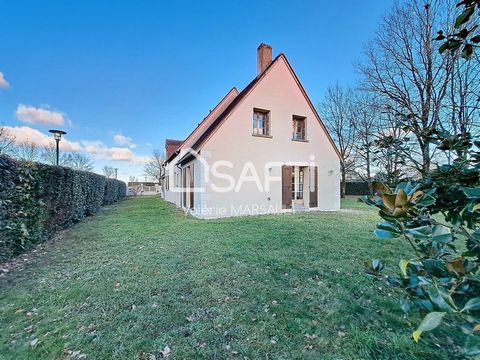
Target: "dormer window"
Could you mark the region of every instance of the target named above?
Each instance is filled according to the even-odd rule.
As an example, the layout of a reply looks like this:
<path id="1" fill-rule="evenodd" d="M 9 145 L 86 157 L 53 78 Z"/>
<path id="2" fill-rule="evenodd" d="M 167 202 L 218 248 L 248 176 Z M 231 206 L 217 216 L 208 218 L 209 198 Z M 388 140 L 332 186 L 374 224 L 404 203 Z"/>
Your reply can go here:
<path id="1" fill-rule="evenodd" d="M 292 124 L 293 131 L 292 140 L 301 141 L 306 141 L 306 117 L 296 116 L 294 114 Z"/>
<path id="2" fill-rule="evenodd" d="M 254 109 L 253 114 L 253 132 L 252 134 L 256 136 L 270 136 L 270 112 L 267 110 L 258 109 Z"/>

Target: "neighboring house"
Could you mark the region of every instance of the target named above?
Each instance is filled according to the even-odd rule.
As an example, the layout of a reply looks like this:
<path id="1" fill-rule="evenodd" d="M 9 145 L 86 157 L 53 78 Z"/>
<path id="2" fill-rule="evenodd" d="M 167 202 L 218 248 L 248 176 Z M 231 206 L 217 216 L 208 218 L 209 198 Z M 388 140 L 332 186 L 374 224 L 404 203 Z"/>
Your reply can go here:
<path id="1" fill-rule="evenodd" d="M 159 184 L 154 182 L 140 182 L 134 181 L 136 182 L 128 182 L 127 185 L 127 196 L 148 195 L 155 195 L 161 193 L 161 188 Z"/>
<path id="2" fill-rule="evenodd" d="M 281 54 L 272 60 L 272 48 L 262 43 L 257 50 L 257 76 L 240 93 L 233 87 L 185 140 L 167 140 L 165 169 L 162 188 L 164 198 L 200 218 L 208 218 L 315 210 L 335 210 L 340 208 L 340 157 L 332 140 L 285 55 Z"/>

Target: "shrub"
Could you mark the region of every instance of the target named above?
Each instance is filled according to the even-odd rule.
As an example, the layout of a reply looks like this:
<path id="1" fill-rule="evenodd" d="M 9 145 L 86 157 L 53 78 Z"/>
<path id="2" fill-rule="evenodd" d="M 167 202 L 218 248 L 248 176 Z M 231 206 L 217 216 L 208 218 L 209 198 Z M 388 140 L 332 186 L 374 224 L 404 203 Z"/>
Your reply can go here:
<path id="1" fill-rule="evenodd" d="M 123 198 L 126 193 L 126 184 L 114 179 L 107 179 L 103 176 L 88 172 L 75 170 L 68 168 L 28 162 L 19 162 L 4 156 L 0 156 L 0 260 L 19 254 L 33 245 L 43 241 L 49 237 L 57 230 L 66 228 L 88 216 L 96 213 L 102 204 L 110 204 Z"/>
<path id="2" fill-rule="evenodd" d="M 103 205 L 107 205 L 117 201 L 122 198 L 126 195 L 126 184 L 122 182 L 118 181 L 114 179 L 106 179 L 106 183 L 103 198 Z"/>
<path id="3" fill-rule="evenodd" d="M 347 181 L 345 185 L 345 195 L 367 195 L 369 194 L 369 190 L 368 183 L 363 181 Z"/>
<path id="4" fill-rule="evenodd" d="M 414 255 L 409 259 L 401 259 L 399 266 L 400 274 L 396 277 L 389 277 L 390 283 L 404 289 L 405 297 L 402 301 L 402 309 L 407 312 L 411 309 L 416 309 L 424 316 L 423 320 L 412 334 L 413 339 L 418 342 L 423 333 L 441 326 L 463 338 L 462 350 L 467 358 L 480 358 L 480 277 L 479 273 L 480 255 L 480 141 L 473 141 L 470 134 L 452 135 L 447 132 L 433 131 L 430 139 L 444 156 L 445 162 L 423 178 L 416 180 L 411 179 L 399 183 L 394 189 L 380 183 L 373 183 L 379 198 L 362 198 L 365 203 L 379 208 L 379 214 L 382 219 L 374 233 L 378 238 L 389 239 L 403 239 L 412 249 Z M 366 268 L 372 273 L 371 266 Z"/>

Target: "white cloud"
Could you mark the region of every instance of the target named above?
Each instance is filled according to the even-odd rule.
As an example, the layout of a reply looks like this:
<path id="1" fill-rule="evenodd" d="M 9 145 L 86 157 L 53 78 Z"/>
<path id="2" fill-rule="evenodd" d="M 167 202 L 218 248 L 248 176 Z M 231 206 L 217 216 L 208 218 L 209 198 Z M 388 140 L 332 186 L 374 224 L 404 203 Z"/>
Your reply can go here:
<path id="1" fill-rule="evenodd" d="M 143 165 L 147 162 L 149 158 L 145 156 L 137 156 L 131 149 L 124 147 L 107 147 L 102 141 L 88 141 L 72 142 L 62 137 L 60 144 L 61 151 L 74 152 L 82 152 L 91 155 L 95 160 L 118 161 L 122 161 L 137 165 Z M 32 142 L 40 147 L 45 147 L 54 144 L 53 136 L 47 135 L 36 129 L 25 126 L 14 126 L 16 127 L 5 126 L 8 132 L 15 137 L 15 142 L 18 143 Z"/>
<path id="2" fill-rule="evenodd" d="M 60 126 L 64 124 L 65 120 L 65 114 L 58 111 L 47 109 L 49 108 L 38 108 L 21 104 L 17 107 L 16 114 L 17 119 L 23 122 L 32 124 L 53 125 Z"/>
<path id="3" fill-rule="evenodd" d="M 136 147 L 136 145 L 135 145 L 130 137 L 127 137 L 121 134 L 117 134 L 115 135 L 114 136 L 114 141 L 116 145 L 125 146 L 126 146 L 132 149 Z"/>
<path id="4" fill-rule="evenodd" d="M 50 136 L 30 127 L 24 126 L 17 126 L 13 127 L 5 126 L 5 127 L 10 134 L 14 136 L 15 142 L 20 144 L 22 143 L 31 142 L 41 147 L 45 147 L 54 144 L 53 136 Z M 64 138 L 62 138 L 60 146 L 63 151 L 76 152 L 83 150 L 78 142 L 71 142 Z"/>
<path id="5" fill-rule="evenodd" d="M 85 152 L 91 154 L 94 158 L 104 160 L 125 161 L 137 164 L 144 164 L 148 159 L 147 157 L 143 157 L 137 156 L 128 148 L 122 147 L 107 147 L 103 142 L 99 141 L 81 141 Z"/>
<path id="6" fill-rule="evenodd" d="M 0 72 L 0 88 L 3 89 L 8 89 L 10 86 L 9 82 L 5 79 L 3 72 Z"/>

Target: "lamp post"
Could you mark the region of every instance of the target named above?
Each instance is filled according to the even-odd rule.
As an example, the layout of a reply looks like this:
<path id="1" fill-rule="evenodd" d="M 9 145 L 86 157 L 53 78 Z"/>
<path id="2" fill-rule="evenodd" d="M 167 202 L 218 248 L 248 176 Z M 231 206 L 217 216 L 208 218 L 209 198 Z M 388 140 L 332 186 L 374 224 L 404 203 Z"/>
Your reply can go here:
<path id="1" fill-rule="evenodd" d="M 56 142 L 56 164 L 58 167 L 59 163 L 59 143 L 63 134 L 64 136 L 66 133 L 65 131 L 59 130 L 49 130 L 49 132 L 53 134 Z"/>

